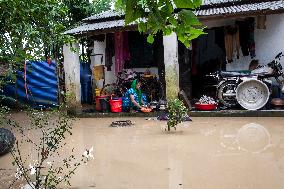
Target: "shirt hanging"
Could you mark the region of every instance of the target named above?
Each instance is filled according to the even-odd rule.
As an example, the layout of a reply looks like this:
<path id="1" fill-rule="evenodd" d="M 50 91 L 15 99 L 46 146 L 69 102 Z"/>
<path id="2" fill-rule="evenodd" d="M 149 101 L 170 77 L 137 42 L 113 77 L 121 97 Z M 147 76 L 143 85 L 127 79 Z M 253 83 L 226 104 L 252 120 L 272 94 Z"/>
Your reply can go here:
<path id="1" fill-rule="evenodd" d="M 234 62 L 233 61 L 234 50 L 236 49 L 237 54 L 237 58 L 239 58 L 240 54 L 239 50 L 240 48 L 239 30 L 237 26 L 227 26 L 225 29 L 225 47 L 227 59 L 228 63 Z"/>
<path id="2" fill-rule="evenodd" d="M 125 61 L 130 60 L 130 55 L 128 43 L 128 33 L 126 32 L 117 32 L 114 34 L 115 42 L 115 71 L 116 75 L 123 70 Z"/>

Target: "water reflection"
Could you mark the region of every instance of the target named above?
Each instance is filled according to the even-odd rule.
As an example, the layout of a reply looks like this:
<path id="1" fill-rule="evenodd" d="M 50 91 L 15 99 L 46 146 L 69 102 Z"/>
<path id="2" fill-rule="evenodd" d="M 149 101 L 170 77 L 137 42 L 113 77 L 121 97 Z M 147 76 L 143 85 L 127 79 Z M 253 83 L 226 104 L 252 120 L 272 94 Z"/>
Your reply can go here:
<path id="1" fill-rule="evenodd" d="M 241 150 L 250 152 L 255 153 L 259 153 L 267 149 L 271 144 L 271 138 L 269 133 L 267 129 L 263 126 L 259 124 L 254 123 L 250 123 L 245 125 L 239 129 L 236 139 L 239 147 Z"/>
<path id="2" fill-rule="evenodd" d="M 238 151 L 242 150 L 242 151 L 254 153 L 258 153 L 262 152 L 271 146 L 271 138 L 270 134 L 267 129 L 263 126 L 259 124 L 255 123 L 250 123 L 243 126 L 239 129 L 235 129 L 229 128 L 221 130 L 220 135 L 221 133 L 220 139 L 221 139 L 220 143 L 221 147 L 231 151 L 238 150 Z"/>

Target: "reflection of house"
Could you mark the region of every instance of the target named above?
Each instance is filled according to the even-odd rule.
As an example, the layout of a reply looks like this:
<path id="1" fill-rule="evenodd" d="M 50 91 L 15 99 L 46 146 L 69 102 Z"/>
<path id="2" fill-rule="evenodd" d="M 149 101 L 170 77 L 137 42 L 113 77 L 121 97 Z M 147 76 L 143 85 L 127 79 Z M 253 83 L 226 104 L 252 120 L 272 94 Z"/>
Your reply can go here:
<path id="1" fill-rule="evenodd" d="M 107 42 L 105 36 L 106 34 L 124 31 L 128 31 L 128 39 L 130 51 L 136 60 L 128 62 L 127 67 L 134 68 L 139 71 L 144 71 L 146 67 L 150 67 L 151 71 L 159 75 L 160 79 L 165 78 L 167 95 L 176 94 L 181 88 L 185 90 L 190 97 L 198 97 L 200 89 L 199 79 L 202 74 L 218 70 L 242 70 L 247 69 L 252 58 L 258 58 L 261 64 L 265 64 L 274 58 L 276 54 L 284 49 L 284 43 L 283 39 L 284 31 L 284 0 L 251 0 L 247 1 L 237 0 L 204 0 L 203 5 L 195 13 L 207 28 L 207 34 L 193 41 L 191 49 L 187 49 L 178 42 L 175 34 L 168 36 L 158 38 L 153 46 L 145 44 L 145 37 L 139 34 L 135 25 L 124 26 L 124 15 L 112 12 L 106 12 L 92 16 L 83 20 L 84 24 L 78 27 L 65 32 L 65 33 L 79 36 L 88 36 L 94 38 L 93 53 L 92 60 L 94 64 L 106 64 L 106 54 Z M 73 90 L 76 94 L 78 103 L 80 101 L 79 66 L 76 62 L 79 62 L 78 54 L 71 52 L 66 45 L 64 50 L 66 79 L 66 85 L 69 90 Z M 107 83 L 113 82 L 116 68 L 117 61 L 113 58 L 113 63 L 106 73 L 105 78 Z M 232 29 L 237 25 L 240 46 L 237 45 L 235 38 L 230 36 L 226 38 L 226 32 L 233 36 L 237 32 Z M 236 52 L 236 46 L 239 46 L 240 55 L 237 59 Z M 162 73 L 165 69 L 165 75 Z"/>

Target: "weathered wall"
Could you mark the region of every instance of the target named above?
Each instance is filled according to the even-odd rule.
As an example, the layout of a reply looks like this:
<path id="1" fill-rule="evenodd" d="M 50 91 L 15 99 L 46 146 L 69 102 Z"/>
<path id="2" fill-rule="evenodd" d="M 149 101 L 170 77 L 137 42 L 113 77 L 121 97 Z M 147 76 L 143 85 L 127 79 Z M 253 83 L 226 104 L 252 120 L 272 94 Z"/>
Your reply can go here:
<path id="1" fill-rule="evenodd" d="M 266 25 L 266 29 L 255 29 L 255 38 L 256 54 L 256 58 L 254 59 L 258 59 L 260 64 L 264 65 L 271 61 L 279 52 L 284 50 L 284 38 L 283 40 L 284 32 L 284 14 L 277 14 L 273 15 L 268 15 L 267 18 Z M 242 57 L 238 60 L 236 59 L 232 64 L 228 64 L 227 69 L 230 70 L 241 70 L 248 69 L 249 64 L 251 60 L 251 58 L 250 57 L 246 57 L 240 56 Z"/>
<path id="2" fill-rule="evenodd" d="M 105 54 L 106 42 L 104 41 L 102 42 L 98 41 L 94 41 L 93 54 L 92 52 L 91 61 L 91 70 L 95 64 L 95 66 L 101 65 L 105 65 Z M 115 73 L 114 72 L 115 68 L 113 63 L 113 65 L 111 71 L 107 71 L 107 68 L 105 68 L 105 84 L 107 84 L 115 82 L 115 76 L 114 78 Z M 99 80 L 101 81 L 96 81 L 96 85 L 100 88 L 102 88 L 103 84 L 103 80 Z M 102 54 L 102 56 L 100 55 L 95 55 L 98 54 Z"/>
<path id="3" fill-rule="evenodd" d="M 166 95 L 168 100 L 172 99 L 178 96 L 179 88 L 179 73 L 178 54 L 178 44 L 177 37 L 175 33 L 172 33 L 171 35 L 163 37 L 164 53 L 165 70 L 166 90 Z"/>
<path id="4" fill-rule="evenodd" d="M 275 14 L 277 15 L 273 15 L 267 16 L 267 19 L 266 30 L 256 30 L 256 54 L 261 64 L 265 64 L 271 61 L 280 51 L 284 51 L 284 14 Z M 282 61 L 282 65 L 284 65 L 284 61 Z"/>
<path id="5" fill-rule="evenodd" d="M 256 59 L 258 59 L 261 65 L 264 65 L 271 61 L 280 51 L 284 51 L 284 14 L 277 14 L 273 15 L 267 15 L 266 25 L 266 29 L 259 29 L 255 28 L 255 35 L 256 55 Z M 245 57 L 241 55 L 239 60 L 235 56 L 233 63 L 227 65 L 227 70 L 233 71 L 234 70 L 244 70 L 248 69 L 249 64 L 251 60 L 250 56 Z M 214 27 L 218 27 L 227 25 L 234 24 L 234 20 L 222 20 L 220 21 L 213 21 L 203 23 L 209 28 Z M 283 66 L 284 65 L 284 61 L 282 61 Z"/>
<path id="6" fill-rule="evenodd" d="M 69 45 L 64 45 L 63 48 L 64 61 L 65 79 L 65 84 L 67 95 L 67 104 L 72 108 L 79 108 L 81 105 L 81 94 L 80 73 L 79 52 L 79 44 L 72 44 L 71 46 Z"/>

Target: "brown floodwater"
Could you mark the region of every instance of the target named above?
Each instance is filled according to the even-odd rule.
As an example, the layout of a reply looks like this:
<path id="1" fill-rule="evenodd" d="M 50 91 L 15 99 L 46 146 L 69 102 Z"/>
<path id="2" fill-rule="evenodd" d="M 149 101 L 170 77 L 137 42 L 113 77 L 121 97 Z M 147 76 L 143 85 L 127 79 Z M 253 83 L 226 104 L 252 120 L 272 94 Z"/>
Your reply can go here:
<path id="1" fill-rule="evenodd" d="M 269 189 L 284 189 L 284 118 L 217 118 L 213 117 L 205 118 L 194 117 L 192 122 L 187 122 L 180 125 L 176 131 L 166 132 L 164 129 L 166 122 L 141 118 L 86 118 L 76 120 L 73 127 L 73 135 L 67 138 L 67 144 L 62 151 L 62 156 L 67 155 L 67 150 L 75 146 L 76 154 L 80 157 L 84 150 L 94 146 L 94 159 L 87 164 L 80 167 L 72 179 L 72 189 L 86 189 L 90 188 L 107 189 L 191 189 Z M 6 188 L 14 173 L 14 169 L 11 164 L 10 154 L 0 157 L 0 173 L 7 176 L 0 176 L 1 188 Z M 135 124 L 130 127 L 109 127 L 112 121 L 130 119 Z M 26 147 L 27 154 L 32 151 L 32 147 Z"/>

